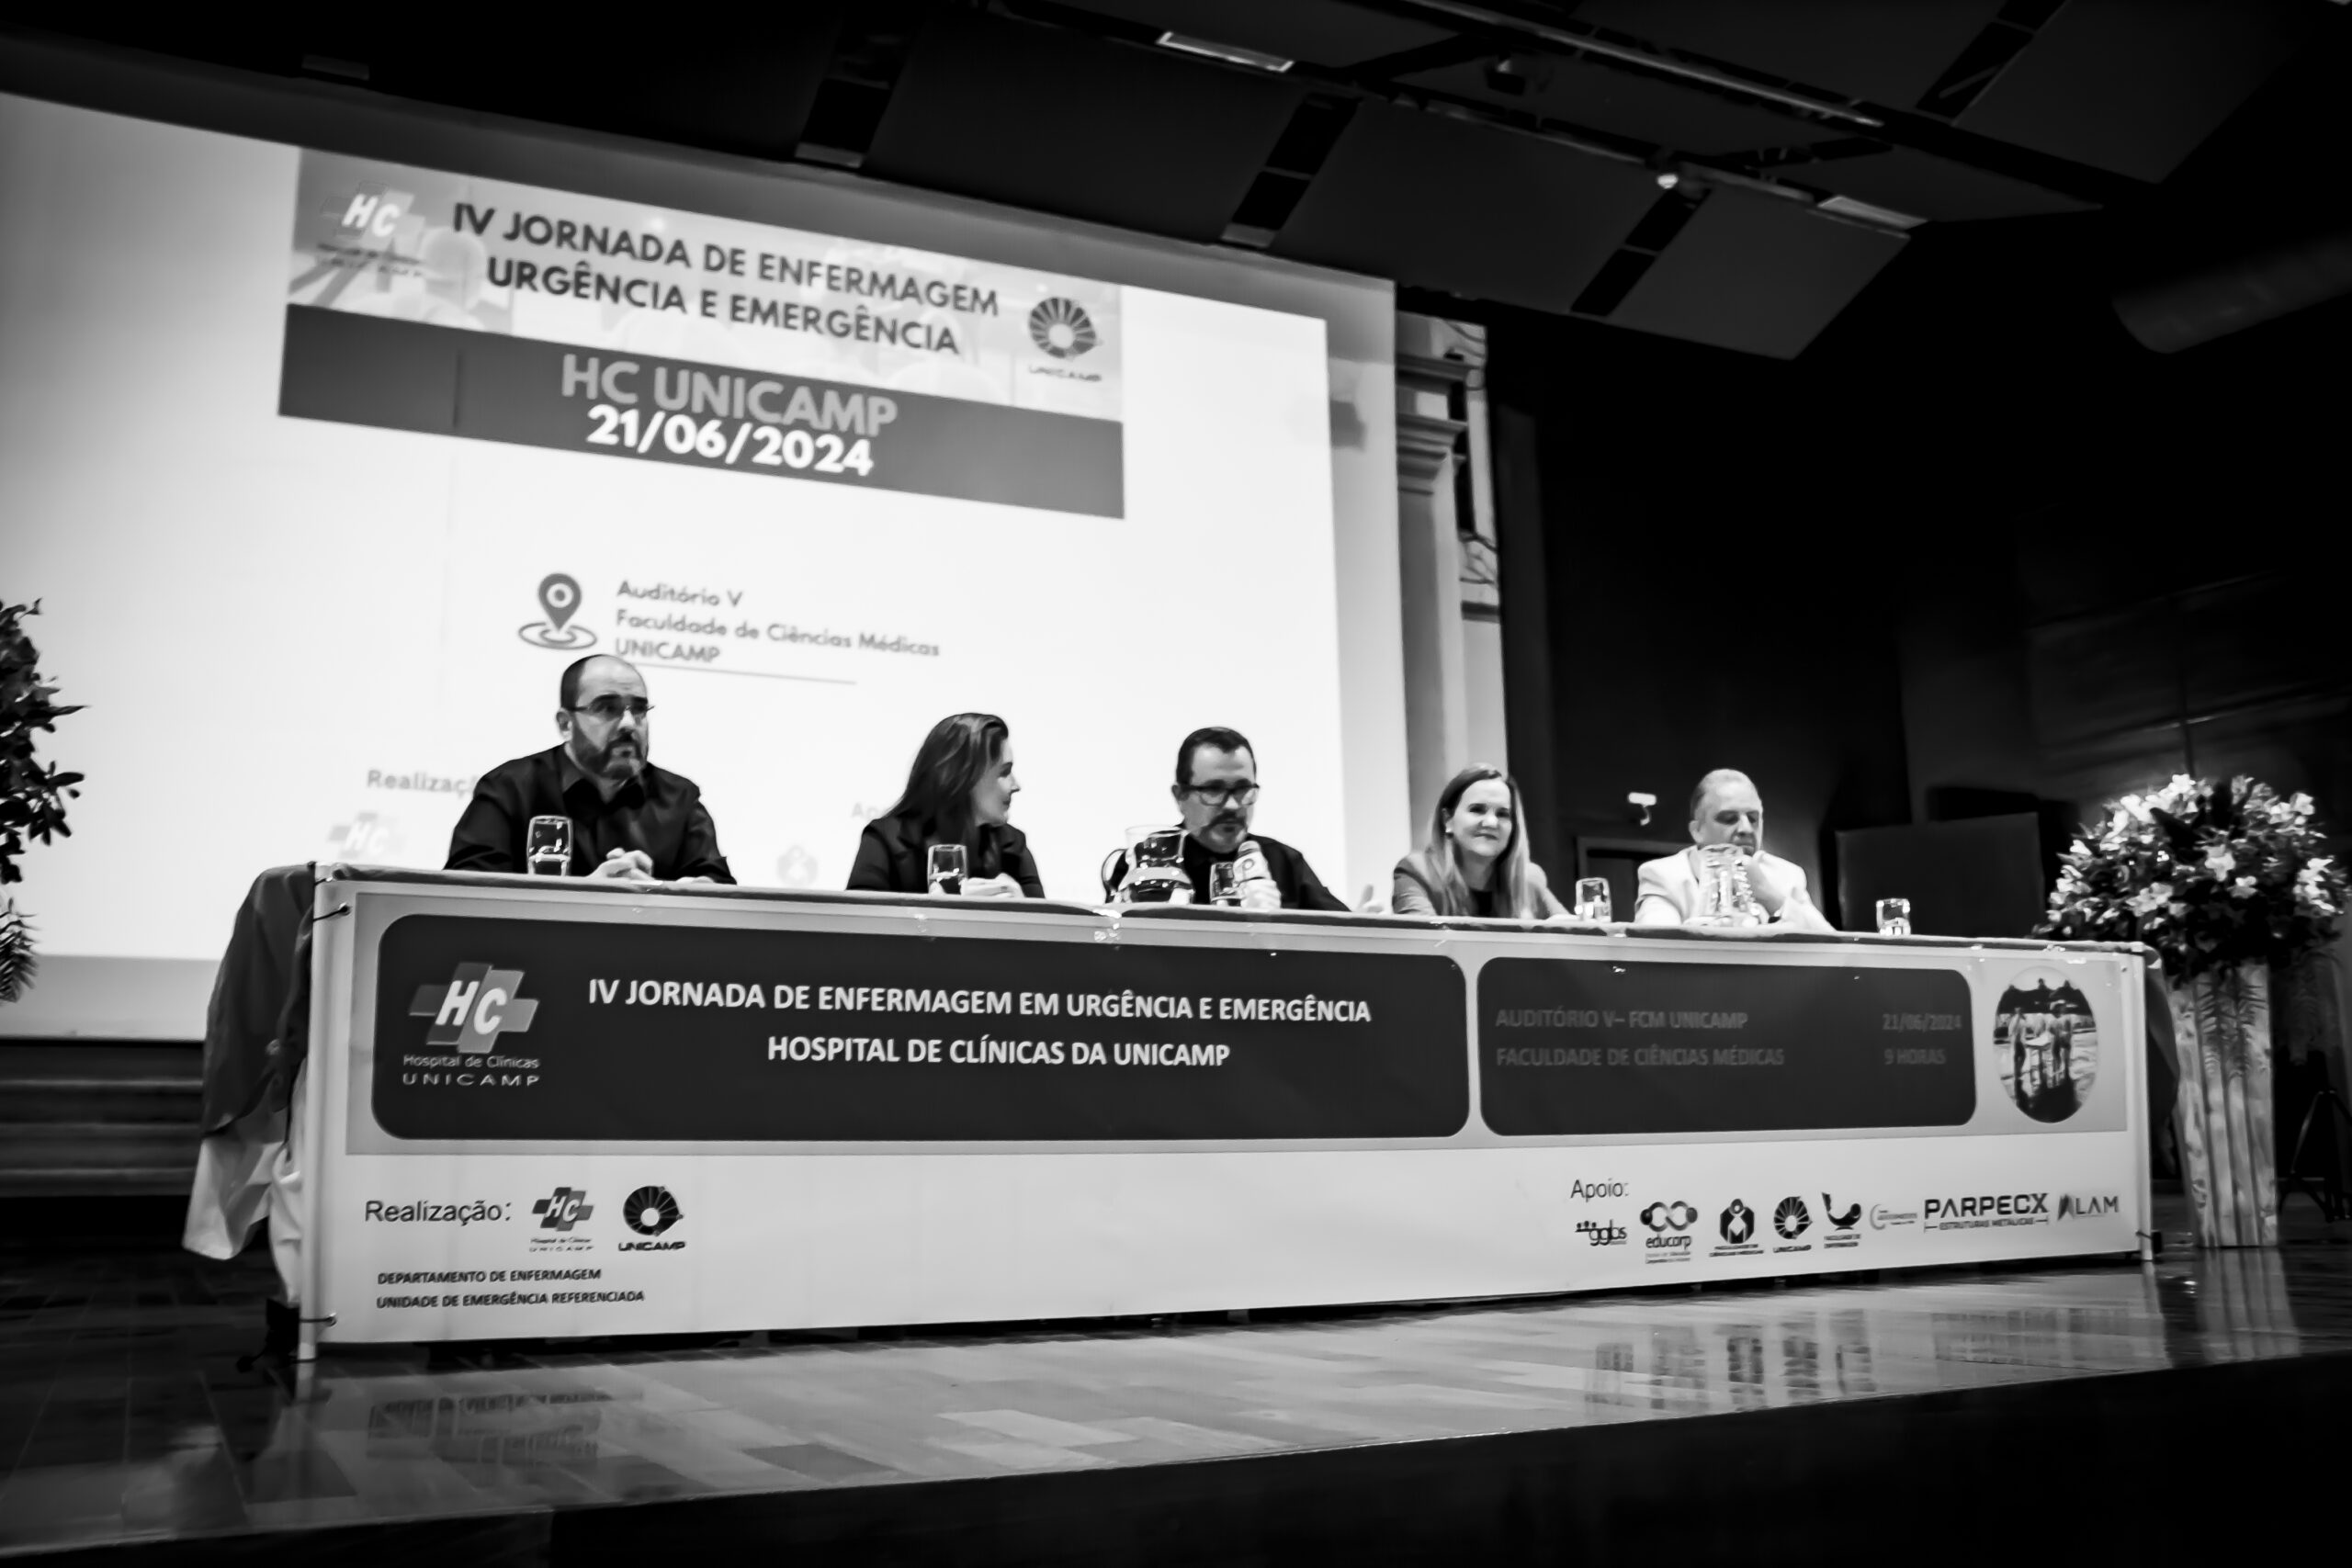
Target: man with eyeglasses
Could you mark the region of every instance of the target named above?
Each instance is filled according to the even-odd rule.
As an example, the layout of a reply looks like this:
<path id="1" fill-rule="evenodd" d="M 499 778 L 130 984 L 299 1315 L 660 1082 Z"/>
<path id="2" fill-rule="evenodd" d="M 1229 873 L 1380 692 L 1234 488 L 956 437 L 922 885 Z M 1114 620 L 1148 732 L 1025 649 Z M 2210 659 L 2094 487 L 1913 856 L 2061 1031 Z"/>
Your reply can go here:
<path id="1" fill-rule="evenodd" d="M 534 816 L 567 816 L 572 823 L 571 874 L 637 881 L 734 881 L 718 843 L 714 824 L 693 782 L 649 762 L 649 703 L 643 678 L 634 666 L 613 655 L 592 655 L 568 665 L 560 679 L 557 748 L 503 763 L 482 776 L 453 834 L 447 869 L 525 872 L 528 824 Z"/>
<path id="2" fill-rule="evenodd" d="M 1209 867 L 1214 863 L 1233 861 L 1244 843 L 1254 841 L 1261 852 L 1283 908 L 1346 912 L 1348 907 L 1323 885 L 1299 851 L 1266 835 L 1250 832 L 1258 790 L 1253 750 L 1245 736 L 1228 728 L 1209 727 L 1194 730 L 1179 747 L 1172 794 L 1180 808 L 1184 834 L 1182 852 L 1183 867 L 1193 885 L 1194 904 L 1209 903 Z M 1125 871 L 1124 853 L 1116 857 L 1106 879 L 1114 888 Z M 1264 895 L 1244 893 L 1245 908 L 1259 904 Z"/>

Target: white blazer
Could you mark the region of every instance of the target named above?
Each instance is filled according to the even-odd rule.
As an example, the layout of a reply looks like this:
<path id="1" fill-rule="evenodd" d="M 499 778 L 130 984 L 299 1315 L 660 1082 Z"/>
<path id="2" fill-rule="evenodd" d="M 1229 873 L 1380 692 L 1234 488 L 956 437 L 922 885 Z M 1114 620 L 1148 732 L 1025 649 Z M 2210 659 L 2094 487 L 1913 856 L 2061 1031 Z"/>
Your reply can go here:
<path id="1" fill-rule="evenodd" d="M 1645 863 L 1639 868 L 1634 923 L 1663 925 L 1686 923 L 1700 907 L 1700 880 L 1694 849 Z M 1778 922 L 1801 929 L 1826 931 L 1832 929 L 1811 900 L 1804 870 L 1795 864 L 1768 853 L 1758 853 L 1780 882 L 1790 890 Z"/>

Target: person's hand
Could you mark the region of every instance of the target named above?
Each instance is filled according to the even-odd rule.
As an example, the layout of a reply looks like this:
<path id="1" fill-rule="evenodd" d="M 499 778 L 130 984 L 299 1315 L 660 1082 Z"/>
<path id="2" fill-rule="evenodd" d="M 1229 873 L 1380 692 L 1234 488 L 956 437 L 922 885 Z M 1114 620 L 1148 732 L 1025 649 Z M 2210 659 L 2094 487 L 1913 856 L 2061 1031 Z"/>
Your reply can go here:
<path id="1" fill-rule="evenodd" d="M 646 852 L 616 848 L 609 852 L 605 861 L 589 872 L 589 877 L 640 882 L 653 882 L 651 860 Z"/>
<path id="2" fill-rule="evenodd" d="M 1777 916 L 1787 899 L 1792 886 L 1770 870 L 1764 857 L 1760 853 L 1747 856 L 1743 863 L 1749 888 L 1757 902 L 1768 914 Z"/>
<path id="3" fill-rule="evenodd" d="M 1019 898 L 1024 896 L 1024 890 L 1017 880 L 1007 874 L 1001 874 L 991 877 L 967 877 L 964 883 L 962 892 L 964 897 L 984 898 Z"/>
<path id="4" fill-rule="evenodd" d="M 1244 909 L 1266 912 L 1279 911 L 1282 908 L 1280 887 L 1270 878 L 1245 883 L 1241 887 L 1239 907 Z"/>

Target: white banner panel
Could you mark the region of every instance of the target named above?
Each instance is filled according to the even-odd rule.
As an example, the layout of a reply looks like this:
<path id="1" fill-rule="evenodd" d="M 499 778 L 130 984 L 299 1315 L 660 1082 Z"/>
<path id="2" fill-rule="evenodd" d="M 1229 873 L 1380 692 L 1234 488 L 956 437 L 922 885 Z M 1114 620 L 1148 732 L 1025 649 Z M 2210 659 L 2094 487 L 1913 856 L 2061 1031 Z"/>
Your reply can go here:
<path id="1" fill-rule="evenodd" d="M 329 1342 L 665 1332 L 1095 1315 L 1544 1292 L 2135 1250 L 2146 1221 L 2141 960 L 2130 953 L 2044 946 L 1573 935 L 1498 923 L 1148 916 L 1048 905 L 994 910 L 932 900 L 615 891 L 493 878 L 323 883 L 319 961 L 306 1121 L 316 1147 L 305 1300 Z"/>

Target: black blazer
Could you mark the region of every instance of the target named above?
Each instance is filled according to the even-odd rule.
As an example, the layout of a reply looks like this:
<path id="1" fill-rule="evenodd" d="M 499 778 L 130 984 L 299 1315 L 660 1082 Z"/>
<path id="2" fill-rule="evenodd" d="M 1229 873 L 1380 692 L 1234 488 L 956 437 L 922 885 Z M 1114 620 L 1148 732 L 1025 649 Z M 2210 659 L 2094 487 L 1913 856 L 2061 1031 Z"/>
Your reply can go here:
<path id="1" fill-rule="evenodd" d="M 920 894 L 927 892 L 927 847 L 938 838 L 931 823 L 914 823 L 898 816 L 874 818 L 865 826 L 847 883 L 848 889 Z M 975 878 L 1008 874 L 1019 883 L 1026 897 L 1043 898 L 1045 894 L 1023 833 L 1006 824 L 980 829 L 977 852 L 970 856 L 969 873 Z"/>

